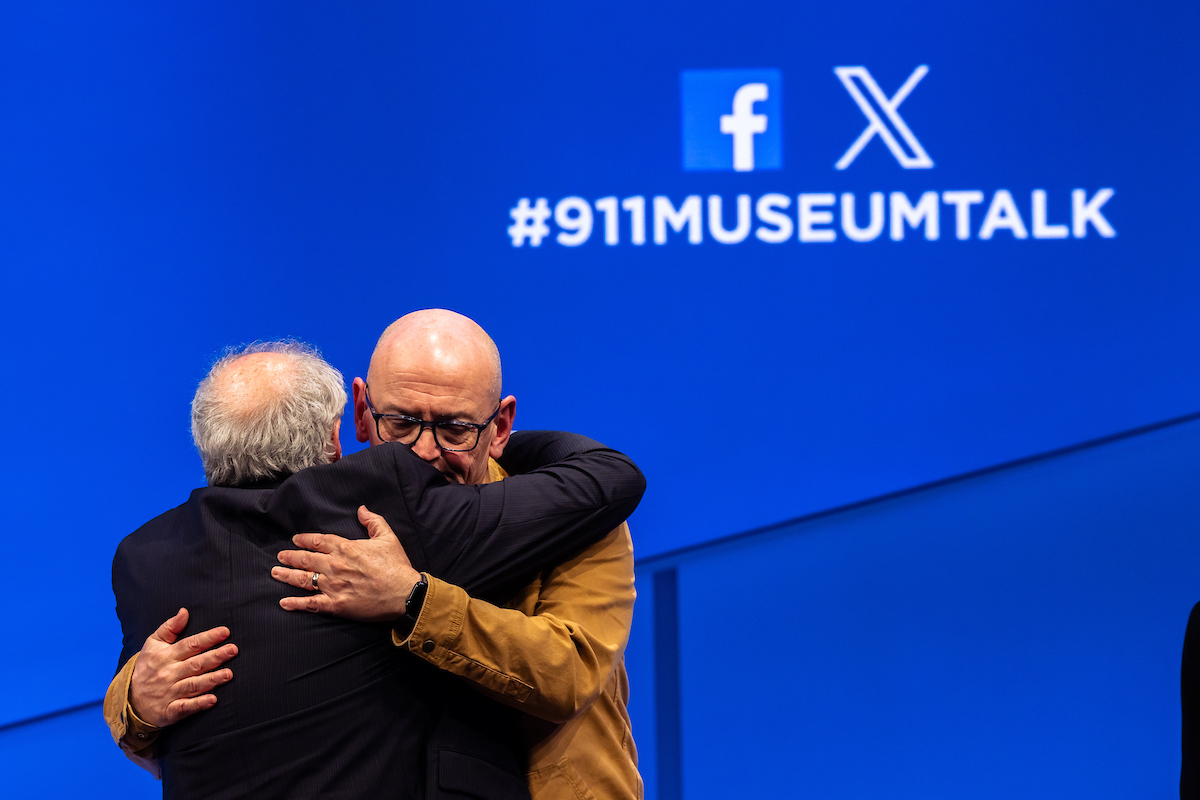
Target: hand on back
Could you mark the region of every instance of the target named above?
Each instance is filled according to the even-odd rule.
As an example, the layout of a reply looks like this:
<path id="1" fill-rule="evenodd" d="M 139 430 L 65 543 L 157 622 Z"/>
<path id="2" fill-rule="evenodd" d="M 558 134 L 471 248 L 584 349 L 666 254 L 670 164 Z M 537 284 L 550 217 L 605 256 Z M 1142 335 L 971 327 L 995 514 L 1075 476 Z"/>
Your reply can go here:
<path id="1" fill-rule="evenodd" d="M 130 684 L 130 703 L 138 717 L 156 727 L 165 727 L 195 713 L 212 707 L 218 700 L 210 691 L 232 679 L 232 670 L 221 666 L 238 653 L 237 645 L 231 643 L 221 644 L 231 635 L 228 628 L 220 626 L 182 639 L 178 638 L 188 622 L 188 611 L 182 607 L 177 614 L 163 623 L 146 641 L 138 657 Z"/>
<path id="2" fill-rule="evenodd" d="M 301 533 L 292 538 L 299 550 L 281 551 L 278 559 L 287 567 L 273 567 L 271 576 L 282 582 L 314 593 L 304 597 L 283 597 L 279 603 L 284 610 L 326 613 L 360 621 L 393 621 L 404 615 L 407 598 L 421 574 L 414 570 L 402 545 L 384 518 L 360 505 L 358 512 L 359 520 L 368 531 L 370 538 L 354 540 L 331 534 Z M 313 574 L 318 575 L 315 588 Z"/>

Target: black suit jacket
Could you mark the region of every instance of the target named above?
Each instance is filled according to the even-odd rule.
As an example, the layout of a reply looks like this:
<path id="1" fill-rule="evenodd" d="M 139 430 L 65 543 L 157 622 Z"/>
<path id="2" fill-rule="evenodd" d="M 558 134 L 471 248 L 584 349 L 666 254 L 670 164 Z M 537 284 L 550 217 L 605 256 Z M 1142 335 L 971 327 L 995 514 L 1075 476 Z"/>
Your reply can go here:
<path id="1" fill-rule="evenodd" d="M 1200 602 L 1192 610 L 1187 625 L 1184 642 L 1181 672 L 1182 736 L 1182 754 L 1180 788 L 1180 795 L 1183 800 L 1200 800 Z"/>
<path id="2" fill-rule="evenodd" d="M 235 679 L 216 690 L 218 705 L 172 726 L 158 742 L 166 798 L 271 797 L 419 798 L 428 796 L 509 798 L 520 795 L 522 763 L 505 712 L 424 663 L 391 644 L 389 627 L 279 609 L 278 599 L 286 593 L 303 594 L 272 579 L 269 571 L 297 531 L 322 531 L 359 539 L 366 535 L 355 517 L 361 503 L 387 518 L 417 568 L 460 585 L 475 595 L 500 601 L 541 571 L 603 536 L 637 507 L 645 481 L 629 459 L 581 436 L 528 431 L 513 435 L 504 460 L 506 470 L 529 473 L 487 486 L 453 486 L 403 445 L 384 445 L 253 488 L 211 487 L 195 490 L 186 503 L 149 522 L 122 542 L 113 561 L 113 586 L 124 637 L 122 665 L 163 621 L 184 605 L 190 610 L 189 633 L 227 624 L 240 652 L 230 663 Z M 435 764 L 455 763 L 449 783 L 427 773 L 427 745 Z"/>

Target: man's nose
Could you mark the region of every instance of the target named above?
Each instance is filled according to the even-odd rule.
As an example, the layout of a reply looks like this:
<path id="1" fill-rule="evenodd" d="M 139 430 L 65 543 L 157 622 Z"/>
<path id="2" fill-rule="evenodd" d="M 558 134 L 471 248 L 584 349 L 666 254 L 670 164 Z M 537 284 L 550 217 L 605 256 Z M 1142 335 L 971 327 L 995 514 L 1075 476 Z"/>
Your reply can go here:
<path id="1" fill-rule="evenodd" d="M 434 433 L 433 428 L 426 426 L 421 431 L 417 440 L 410 445 L 414 453 L 427 462 L 432 462 L 439 458 L 441 454 L 441 449 L 438 445 Z"/>

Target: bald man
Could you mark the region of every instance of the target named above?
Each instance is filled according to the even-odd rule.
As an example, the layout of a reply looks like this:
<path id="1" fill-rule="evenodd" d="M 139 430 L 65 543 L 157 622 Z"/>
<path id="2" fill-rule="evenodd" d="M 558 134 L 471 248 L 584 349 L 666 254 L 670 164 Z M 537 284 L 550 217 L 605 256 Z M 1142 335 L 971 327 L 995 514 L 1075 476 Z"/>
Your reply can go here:
<path id="1" fill-rule="evenodd" d="M 442 574 L 484 596 L 507 597 L 539 571 L 563 559 L 582 542 L 595 541 L 634 508 L 643 484 L 625 458 L 585 439 L 565 434 L 521 434 L 520 453 L 506 455 L 523 475 L 494 487 L 455 486 L 402 445 L 383 445 L 340 460 L 337 431 L 346 397 L 340 375 L 308 348 L 290 343 L 269 343 L 222 358 L 199 387 L 193 405 L 193 432 L 210 485 L 124 539 L 114 560 L 113 585 L 125 640 L 120 663 L 125 664 L 106 699 L 105 715 L 121 743 L 137 751 L 147 730 L 158 735 L 157 750 L 167 797 L 433 797 L 423 759 L 432 724 L 469 692 L 392 644 L 393 622 L 404 613 L 407 598 L 378 593 L 356 606 L 356 622 L 326 616 L 287 614 L 279 608 L 279 585 L 268 578 L 270 566 L 296 530 L 328 530 L 343 544 L 370 533 L 371 552 L 378 557 Z M 505 758 L 506 743 L 491 732 L 468 726 L 452 731 L 451 789 L 472 796 L 507 800 L 528 797 L 520 758 Z M 301 544 L 324 550 L 321 533 L 294 537 Z M 200 629 L 225 624 L 179 639 L 188 623 Z M 382 518 L 357 506 L 362 501 L 381 511 Z M 312 572 L 309 589 L 319 586 L 320 573 Z M 238 645 L 220 644 L 233 630 Z"/>
<path id="2" fill-rule="evenodd" d="M 628 688 L 624 659 L 635 595 L 632 544 L 624 523 L 599 542 L 538 577 L 500 607 L 477 598 L 442 577 L 374 556 L 372 542 L 325 541 L 327 555 L 283 552 L 279 560 L 297 569 L 275 569 L 274 576 L 304 590 L 309 570 L 328 574 L 320 594 L 282 600 L 283 608 L 337 614 L 358 619 L 376 596 L 407 597 L 416 585 L 418 597 L 407 610 L 412 629 L 399 628 L 395 643 L 435 666 L 463 679 L 485 694 L 526 714 L 518 722 L 529 757 L 529 784 L 534 800 L 575 800 L 580 797 L 641 798 L 642 786 L 627 708 Z M 359 440 L 373 445 L 401 441 L 453 483 L 484 484 L 507 477 L 496 461 L 504 453 L 513 429 L 516 399 L 501 395 L 501 363 L 496 345 L 478 324 L 463 315 L 436 309 L 411 313 L 390 325 L 377 342 L 366 379 L 354 379 L 354 425 Z M 430 761 L 438 761 L 436 740 Z M 389 587 L 383 575 L 397 576 Z"/>

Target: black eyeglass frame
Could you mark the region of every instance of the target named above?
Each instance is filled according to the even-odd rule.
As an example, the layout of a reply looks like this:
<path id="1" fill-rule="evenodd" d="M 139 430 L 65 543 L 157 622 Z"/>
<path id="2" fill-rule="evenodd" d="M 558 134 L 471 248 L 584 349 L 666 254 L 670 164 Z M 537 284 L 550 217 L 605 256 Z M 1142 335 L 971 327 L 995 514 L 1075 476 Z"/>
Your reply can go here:
<path id="1" fill-rule="evenodd" d="M 502 402 L 498 404 L 496 410 L 482 423 L 476 423 L 457 420 L 428 421 L 401 414 L 389 414 L 376 412 L 369 396 L 369 386 L 364 382 L 364 394 L 368 409 L 375 421 L 377 436 L 383 442 L 396 441 L 384 438 L 379 426 L 380 419 L 387 418 L 419 425 L 417 436 L 413 438 L 411 443 L 405 444 L 415 444 L 423 434 L 426 427 L 430 428 L 436 445 L 442 450 L 449 452 L 470 452 L 477 448 L 483 430 L 491 424 L 501 410 Z M 438 436 L 438 428 L 447 426 L 464 427 L 471 427 L 475 429 L 477 435 L 471 448 L 456 448 L 443 445 Z"/>

